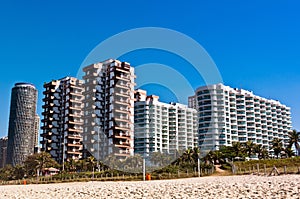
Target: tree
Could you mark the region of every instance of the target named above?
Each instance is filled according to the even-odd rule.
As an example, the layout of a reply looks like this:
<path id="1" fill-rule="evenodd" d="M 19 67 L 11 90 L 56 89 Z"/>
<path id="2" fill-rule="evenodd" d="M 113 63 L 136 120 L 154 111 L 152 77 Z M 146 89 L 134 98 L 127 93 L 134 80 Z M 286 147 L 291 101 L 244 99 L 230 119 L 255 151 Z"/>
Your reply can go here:
<path id="1" fill-rule="evenodd" d="M 263 148 L 260 154 L 261 154 L 261 158 L 264 159 L 268 159 L 269 157 L 269 153 L 267 149 L 265 148 Z"/>
<path id="2" fill-rule="evenodd" d="M 93 171 L 93 170 L 95 167 L 97 163 L 97 162 L 94 156 L 91 156 L 87 158 L 86 162 L 87 168 L 89 171 Z"/>
<path id="3" fill-rule="evenodd" d="M 142 172 L 143 164 L 143 159 L 141 155 L 140 154 L 136 154 L 133 156 L 127 157 L 124 162 L 123 164 L 130 170 L 128 171 L 135 172 Z"/>
<path id="4" fill-rule="evenodd" d="M 46 152 L 40 152 L 42 153 L 38 153 L 28 156 L 24 163 L 25 170 L 28 176 L 33 176 L 40 173 L 42 171 L 46 168 L 53 167 L 59 167 L 59 165 L 56 161 L 52 159 L 50 154 Z"/>
<path id="5" fill-rule="evenodd" d="M 245 146 L 245 150 L 249 158 L 250 158 L 251 155 L 253 155 L 255 148 L 255 144 L 251 141 L 247 141 L 244 146 Z"/>
<path id="6" fill-rule="evenodd" d="M 294 145 L 296 149 L 298 157 L 299 155 L 300 157 L 300 148 L 299 144 L 300 140 L 300 132 L 297 132 L 296 130 L 292 130 L 294 131 L 290 131 L 288 134 L 289 138 L 289 143 L 290 147 L 289 147 L 290 149 L 292 145 Z"/>
<path id="7" fill-rule="evenodd" d="M 244 156 L 244 151 L 245 151 L 242 144 L 239 142 L 233 142 L 232 145 L 232 152 L 233 152 L 235 157 L 240 157 Z"/>
<path id="8" fill-rule="evenodd" d="M 5 181 L 9 180 L 13 180 L 13 178 L 14 168 L 10 165 L 6 165 L 4 168 L 0 169 L 0 180 L 5 180 Z"/>
<path id="9" fill-rule="evenodd" d="M 274 152 L 274 154 L 277 158 L 278 160 L 279 155 L 281 152 L 282 150 L 283 152 L 283 146 L 282 139 L 276 138 L 275 137 L 272 141 L 272 145 L 271 149 L 272 148 Z"/>
<path id="10" fill-rule="evenodd" d="M 221 146 L 219 150 L 219 153 L 220 151 L 222 155 L 222 159 L 226 160 L 227 161 L 228 159 L 231 160 L 236 157 L 237 157 L 236 154 L 237 156 L 237 151 L 234 150 L 233 147 L 229 146 Z M 240 151 L 240 150 L 241 149 L 237 150 Z"/>
<path id="11" fill-rule="evenodd" d="M 214 151 L 211 151 L 207 153 L 206 156 L 203 157 L 203 161 L 204 161 L 206 165 L 208 165 L 213 162 L 214 158 L 214 154 L 213 156 Z"/>
<path id="12" fill-rule="evenodd" d="M 261 157 L 262 155 L 262 153 L 264 149 L 262 145 L 260 144 L 256 144 L 254 147 L 254 151 L 253 149 L 254 153 L 256 153 L 259 159 L 263 158 Z"/>
<path id="13" fill-rule="evenodd" d="M 193 164 L 195 163 L 193 156 L 194 154 L 193 153 L 193 149 L 192 148 L 188 148 L 184 153 L 183 155 L 184 159 L 184 161 L 188 163 Z"/>
<path id="14" fill-rule="evenodd" d="M 22 179 L 25 175 L 25 170 L 24 166 L 18 165 L 16 165 L 13 169 L 13 179 Z"/>
<path id="15" fill-rule="evenodd" d="M 75 172 L 77 168 L 77 161 L 73 159 L 69 159 L 71 160 L 66 160 L 68 161 L 64 162 L 64 167 L 66 171 L 71 172 Z"/>
<path id="16" fill-rule="evenodd" d="M 286 147 L 284 150 L 285 153 L 287 157 L 291 157 L 295 155 L 294 151 L 290 148 L 292 147 Z"/>
<path id="17" fill-rule="evenodd" d="M 199 147 L 194 147 L 193 150 L 193 155 L 192 155 L 195 163 L 196 162 L 197 162 L 200 155 L 200 151 L 201 152 Z"/>
<path id="18" fill-rule="evenodd" d="M 223 157 L 222 159 L 223 155 L 220 151 L 213 151 L 212 154 L 212 159 L 213 159 L 215 164 L 218 164 L 223 162 Z"/>

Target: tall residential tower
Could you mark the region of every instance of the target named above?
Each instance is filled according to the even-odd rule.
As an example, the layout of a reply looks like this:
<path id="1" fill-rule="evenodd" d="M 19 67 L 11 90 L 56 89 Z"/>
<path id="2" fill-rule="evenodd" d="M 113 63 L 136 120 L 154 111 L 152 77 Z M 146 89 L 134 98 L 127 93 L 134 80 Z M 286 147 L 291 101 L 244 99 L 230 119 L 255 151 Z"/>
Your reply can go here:
<path id="1" fill-rule="evenodd" d="M 11 164 L 13 166 L 23 163 L 29 154 L 30 155 L 34 153 L 35 142 L 36 138 L 35 131 L 35 119 L 36 113 L 37 95 L 37 91 L 34 85 L 27 83 L 16 83 L 12 89 L 11 100 L 10 112 L 9 123 L 8 136 L 7 159 L 7 164 Z"/>
<path id="2" fill-rule="evenodd" d="M 1 168 L 5 167 L 6 163 L 7 155 L 7 146 L 8 138 L 6 137 L 2 137 L 4 138 L 0 138 L 0 168 Z"/>
<path id="3" fill-rule="evenodd" d="M 103 62 L 90 65 L 84 68 L 84 97 L 84 126 L 83 141 L 85 145 L 85 149 L 89 151 L 97 159 L 104 159 L 109 155 L 114 155 L 118 158 L 124 158 L 133 154 L 134 107 L 134 81 L 135 77 L 134 72 L 134 68 L 128 63 L 110 59 Z"/>
<path id="4" fill-rule="evenodd" d="M 256 144 L 260 144 L 272 154 L 271 143 L 274 138 L 281 138 L 286 147 L 288 144 L 288 132 L 292 130 L 290 108 L 282 104 L 278 101 L 266 99 L 253 94 L 252 92 L 241 89 L 237 89 L 231 88 L 222 84 L 216 84 L 214 85 L 204 86 L 197 89 L 194 96 L 189 98 L 190 107 L 196 107 L 199 114 L 199 144 L 203 150 L 214 150 L 219 149 L 220 146 L 231 146 L 233 142 L 244 142 L 251 141 Z"/>
<path id="5" fill-rule="evenodd" d="M 197 109 L 189 108 L 185 105 L 176 103 L 164 103 L 159 101 L 159 97 L 154 95 L 147 96 L 146 91 L 142 90 L 136 90 L 136 99 L 134 113 L 135 119 L 134 124 L 134 145 L 135 153 L 148 156 L 153 152 L 159 152 L 169 154 L 174 154 L 178 151 L 184 151 L 189 148 L 193 148 L 198 146 L 197 117 Z"/>
<path id="6" fill-rule="evenodd" d="M 61 164 L 72 159 L 77 160 L 82 157 L 82 142 L 83 122 L 82 118 L 83 112 L 82 110 L 83 106 L 82 102 L 83 98 L 83 90 L 82 81 L 72 77 L 66 77 L 61 79 L 52 81 L 44 84 L 45 91 L 43 92 L 44 96 L 43 101 L 44 103 L 43 108 L 42 131 L 41 138 L 42 150 L 50 153 L 53 159 L 54 159 Z"/>

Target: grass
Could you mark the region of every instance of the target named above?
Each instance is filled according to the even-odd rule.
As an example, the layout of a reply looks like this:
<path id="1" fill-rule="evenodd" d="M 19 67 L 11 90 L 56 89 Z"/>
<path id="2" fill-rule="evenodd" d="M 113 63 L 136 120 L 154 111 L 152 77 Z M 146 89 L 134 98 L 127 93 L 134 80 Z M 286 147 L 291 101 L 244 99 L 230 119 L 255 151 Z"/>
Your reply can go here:
<path id="1" fill-rule="evenodd" d="M 292 157 L 294 158 L 278 159 L 274 159 L 258 160 L 254 160 L 242 162 L 233 162 L 236 167 L 237 174 L 247 174 L 260 172 L 259 173 L 269 174 L 273 168 L 275 166 L 281 174 L 282 173 L 286 172 L 284 173 L 290 174 L 294 173 L 299 173 L 300 163 L 300 157 Z"/>

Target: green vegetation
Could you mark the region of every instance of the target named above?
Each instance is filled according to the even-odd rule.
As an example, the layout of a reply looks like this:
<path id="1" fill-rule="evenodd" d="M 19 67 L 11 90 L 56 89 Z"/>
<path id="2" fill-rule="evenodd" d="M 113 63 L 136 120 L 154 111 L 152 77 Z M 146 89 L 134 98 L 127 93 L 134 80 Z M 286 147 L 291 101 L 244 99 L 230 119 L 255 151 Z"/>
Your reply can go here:
<path id="1" fill-rule="evenodd" d="M 300 174 L 300 157 L 292 157 L 294 158 L 276 159 L 255 160 L 248 161 L 244 161 L 234 162 L 234 164 L 236 168 L 236 173 L 239 174 L 244 174 L 257 173 L 259 169 L 259 173 L 269 175 L 274 166 L 277 168 L 280 173 L 296 173 Z"/>
<path id="2" fill-rule="evenodd" d="M 14 167 L 8 166 L 4 168 L 0 169 L 0 181 L 8 182 L 14 180 L 19 180 L 26 179 L 32 183 L 37 182 L 47 183 L 54 182 L 77 181 L 102 180 L 142 180 L 142 172 L 143 158 L 139 155 L 132 156 L 120 161 L 114 156 L 109 156 L 104 161 L 98 162 L 93 156 L 78 161 L 72 160 L 65 162 L 64 165 L 60 165 L 52 159 L 50 154 L 43 152 L 28 157 L 22 166 L 18 165 Z M 218 168 L 225 170 L 230 170 L 234 169 L 237 173 L 250 173 L 259 168 L 264 168 L 264 172 L 269 172 L 275 166 L 282 172 L 284 167 L 286 172 L 299 172 L 300 166 L 300 157 L 290 158 L 296 155 L 291 148 L 294 146 L 299 154 L 299 133 L 294 130 L 289 133 L 289 146 L 284 149 L 282 140 L 275 138 L 272 142 L 272 148 L 277 159 L 271 159 L 267 150 L 261 145 L 257 145 L 250 141 L 245 143 L 235 142 L 230 146 L 222 146 L 219 150 L 208 152 L 205 156 L 200 159 L 200 172 L 202 176 L 212 174 L 215 170 L 215 165 L 222 165 Z M 153 179 L 160 179 L 198 176 L 198 157 L 205 152 L 196 147 L 188 149 L 180 156 L 178 152 L 172 157 L 158 152 L 154 152 L 147 161 L 150 161 L 152 166 L 147 165 L 147 172 L 151 173 Z M 43 176 L 43 170 L 51 167 L 57 168 L 62 172 L 53 176 Z M 252 161 L 245 161 L 247 157 L 256 157 L 260 160 Z"/>

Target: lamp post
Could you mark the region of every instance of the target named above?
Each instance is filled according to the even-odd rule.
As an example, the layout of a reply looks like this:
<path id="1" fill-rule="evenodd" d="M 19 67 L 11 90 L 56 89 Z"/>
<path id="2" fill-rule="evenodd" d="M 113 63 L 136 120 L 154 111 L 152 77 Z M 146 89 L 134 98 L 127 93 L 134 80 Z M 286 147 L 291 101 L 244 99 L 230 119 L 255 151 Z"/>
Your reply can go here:
<path id="1" fill-rule="evenodd" d="M 99 167 L 100 152 L 100 126 L 98 126 L 97 130 L 98 129 L 97 133 L 98 133 L 97 148 L 97 154 L 98 152 L 97 157 L 97 166 L 98 172 L 100 172 Z"/>
<path id="2" fill-rule="evenodd" d="M 143 181 L 145 181 L 146 171 L 146 162 L 145 160 L 146 156 L 145 158 L 146 154 L 144 151 L 143 160 Z"/>
<path id="3" fill-rule="evenodd" d="M 201 170 L 200 165 L 200 151 L 198 154 L 198 177 L 201 177 L 201 171 L 200 168 Z"/>

